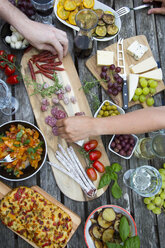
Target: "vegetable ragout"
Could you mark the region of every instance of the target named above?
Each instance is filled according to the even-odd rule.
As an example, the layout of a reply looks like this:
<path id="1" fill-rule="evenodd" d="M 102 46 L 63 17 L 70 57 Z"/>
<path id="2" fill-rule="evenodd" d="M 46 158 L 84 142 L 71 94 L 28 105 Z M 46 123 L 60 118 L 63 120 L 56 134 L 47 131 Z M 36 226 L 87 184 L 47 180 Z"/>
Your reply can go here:
<path id="1" fill-rule="evenodd" d="M 2 159 L 9 154 L 10 154 L 12 158 L 16 158 L 13 162 L 9 163 L 3 163 L 1 164 L 7 172 L 13 172 L 16 177 L 21 177 L 19 176 L 23 174 L 23 169 L 24 169 L 29 165 L 30 165 L 36 169 L 37 169 L 39 161 L 41 160 L 41 156 L 43 151 L 43 148 L 41 147 L 43 143 L 39 138 L 39 132 L 34 129 L 26 128 L 18 123 L 17 127 L 16 125 L 11 125 L 10 129 L 3 134 L 0 135 L 0 159 Z"/>

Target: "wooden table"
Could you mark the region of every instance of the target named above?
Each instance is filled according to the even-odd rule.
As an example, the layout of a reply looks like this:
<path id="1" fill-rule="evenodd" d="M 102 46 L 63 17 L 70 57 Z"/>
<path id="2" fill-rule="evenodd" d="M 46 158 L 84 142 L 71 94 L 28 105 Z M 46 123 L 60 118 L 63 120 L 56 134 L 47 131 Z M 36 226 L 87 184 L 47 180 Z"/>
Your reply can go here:
<path id="1" fill-rule="evenodd" d="M 123 191 L 123 197 L 116 201 L 111 195 L 109 188 L 107 190 L 100 198 L 92 201 L 83 203 L 74 201 L 69 199 L 62 194 L 56 184 L 51 167 L 47 166 L 43 166 L 40 172 L 32 178 L 20 183 L 11 183 L 7 181 L 3 182 L 10 186 L 15 187 L 21 185 L 31 186 L 34 185 L 38 185 L 81 217 L 82 222 L 77 231 L 67 246 L 69 248 L 86 248 L 83 232 L 85 221 L 92 210 L 99 206 L 106 204 L 116 204 L 130 211 L 135 220 L 140 238 L 142 248 L 165 248 L 164 238 L 165 234 L 165 215 L 162 213 L 161 215 L 157 216 L 148 211 L 143 202 L 143 198 L 139 196 L 125 186 L 123 185 L 122 178 L 124 172 L 130 168 L 135 168 L 138 166 L 146 164 L 150 164 L 159 169 L 165 161 L 159 159 L 155 159 L 151 161 L 139 160 L 134 157 L 127 161 L 109 152 L 107 148 L 111 136 L 104 136 L 102 138 L 111 163 L 117 161 L 122 165 L 123 169 L 119 177 L 119 183 Z M 165 78 L 165 62 L 164 58 L 165 50 L 165 37 L 164 33 L 165 27 L 165 16 L 161 16 L 147 15 L 147 9 L 137 12 L 132 12 L 127 15 L 122 17 L 122 26 L 121 31 L 118 37 L 127 38 L 133 36 L 142 34 L 146 36 L 156 60 L 160 62 L 163 73 Z M 17 113 L 12 117 L 4 116 L 0 111 L 0 124 L 13 119 L 25 120 L 35 124 L 35 120 L 23 82 L 11 88 L 12 93 L 19 101 L 20 107 Z M 65 31 L 66 31 L 70 42 L 69 45 L 69 51 L 71 54 L 79 75 L 81 81 L 89 80 L 93 77 L 85 66 L 85 60 L 76 59 L 73 52 L 73 31 L 59 22 L 56 18 L 55 21 L 55 26 Z M 12 232 L 1 223 L 0 224 L 0 248 L 30 248 L 31 246 Z M 141 0 L 124 0 L 124 4 L 122 0 L 99 0 L 102 2 L 112 7 L 116 10 L 123 6 L 135 7 L 143 3 Z M 116 42 L 117 38 L 108 42 L 95 42 L 95 46 L 93 52 L 95 55 L 97 48 L 101 49 Z M 94 92 L 99 95 L 101 103 L 104 99 L 110 99 L 102 89 L 95 87 Z M 155 106 L 159 106 L 164 104 L 165 95 L 162 93 L 155 96 Z M 4 45 L 0 39 L 0 49 L 4 49 L 8 52 L 10 52 Z M 0 71 L 0 78 L 5 80 L 4 72 Z M 141 107 L 135 106 L 127 111 L 132 111 Z M 22 54 L 18 52 L 17 56 L 21 59 Z M 145 135 L 139 135 L 139 137 L 144 137 Z"/>

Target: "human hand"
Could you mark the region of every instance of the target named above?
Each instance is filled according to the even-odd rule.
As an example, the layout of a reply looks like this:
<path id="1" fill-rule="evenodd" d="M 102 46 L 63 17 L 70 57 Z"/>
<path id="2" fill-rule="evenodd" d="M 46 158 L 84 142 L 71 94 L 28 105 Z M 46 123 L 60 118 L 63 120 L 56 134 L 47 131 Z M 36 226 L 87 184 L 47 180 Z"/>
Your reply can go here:
<path id="1" fill-rule="evenodd" d="M 153 8 L 148 10 L 148 14 L 158 14 L 165 15 L 165 0 L 155 0 L 153 1 L 162 3 L 160 8 Z M 152 4 L 153 0 L 143 0 L 144 4 L 145 3 L 151 2 Z"/>
<path id="2" fill-rule="evenodd" d="M 90 117 L 82 116 L 74 116 L 76 117 L 71 117 L 64 119 L 57 120 L 56 124 L 58 128 L 58 134 L 68 142 L 73 142 L 87 138 L 87 137 L 96 135 L 94 128 L 93 122 L 94 118 Z"/>
<path id="3" fill-rule="evenodd" d="M 46 50 L 50 51 L 54 54 L 58 54 L 59 60 L 61 61 L 64 56 L 66 56 L 68 49 L 68 41 L 67 36 L 65 32 L 50 25 L 40 23 L 33 21 L 29 21 L 28 25 L 26 27 L 23 32 L 24 37 L 28 40 L 30 44 L 40 50 Z"/>

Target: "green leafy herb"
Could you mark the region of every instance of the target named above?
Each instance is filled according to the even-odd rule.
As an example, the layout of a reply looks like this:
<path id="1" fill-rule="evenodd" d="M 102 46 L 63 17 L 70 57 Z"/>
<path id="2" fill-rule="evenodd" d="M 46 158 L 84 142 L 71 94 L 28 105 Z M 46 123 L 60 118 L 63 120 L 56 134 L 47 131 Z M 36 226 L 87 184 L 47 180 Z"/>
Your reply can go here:
<path id="1" fill-rule="evenodd" d="M 113 243 L 109 243 L 107 242 L 106 244 L 108 248 L 122 248 L 123 246 L 119 244 Z"/>
<path id="2" fill-rule="evenodd" d="M 124 216 L 123 215 L 120 221 L 119 228 L 119 233 L 121 238 L 123 242 L 128 238 L 130 232 L 130 228 L 127 218 Z"/>
<path id="3" fill-rule="evenodd" d="M 12 144 L 16 147 L 20 147 L 20 144 Z"/>
<path id="4" fill-rule="evenodd" d="M 8 169 L 5 171 L 10 172 L 14 169 L 12 168 L 6 168 Z"/>
<path id="5" fill-rule="evenodd" d="M 111 166 L 112 170 L 116 172 L 120 172 L 122 168 L 120 164 L 118 163 L 113 163 Z"/>
<path id="6" fill-rule="evenodd" d="M 92 97 L 92 108 L 94 112 L 96 112 L 100 105 L 100 101 L 97 95 L 93 93 L 89 95 L 93 96 Z"/>
<path id="7" fill-rule="evenodd" d="M 33 154 L 36 153 L 37 149 L 39 149 L 43 143 L 42 140 L 35 148 L 29 147 L 27 150 L 27 151 L 29 154 Z"/>
<path id="8" fill-rule="evenodd" d="M 116 179 L 114 183 L 112 186 L 111 190 L 112 194 L 115 199 L 119 199 L 122 195 L 122 190 L 118 184 Z"/>
<path id="9" fill-rule="evenodd" d="M 14 150 L 8 147 L 6 150 L 9 152 L 14 152 Z"/>
<path id="10" fill-rule="evenodd" d="M 24 131 L 22 129 L 17 133 L 16 138 L 17 141 L 21 141 L 21 139 L 23 135 Z"/>
<path id="11" fill-rule="evenodd" d="M 124 242 L 124 248 L 140 248 L 140 241 L 139 236 L 133 236 L 135 237 L 131 237 Z"/>
<path id="12" fill-rule="evenodd" d="M 101 82 L 97 80 L 93 81 L 85 81 L 83 85 L 80 89 L 83 89 L 85 94 L 89 94 L 92 88 L 93 88 Z"/>
<path id="13" fill-rule="evenodd" d="M 30 142 L 30 140 L 28 139 L 24 141 L 23 144 L 29 144 Z"/>
<path id="14" fill-rule="evenodd" d="M 109 185 L 111 181 L 111 177 L 110 174 L 106 173 L 104 174 L 103 175 L 100 180 L 99 184 L 98 189 L 100 189 L 107 185 Z"/>
<path id="15" fill-rule="evenodd" d="M 17 171 L 14 171 L 14 175 L 16 176 L 19 175 L 19 171 L 15 170 Z"/>

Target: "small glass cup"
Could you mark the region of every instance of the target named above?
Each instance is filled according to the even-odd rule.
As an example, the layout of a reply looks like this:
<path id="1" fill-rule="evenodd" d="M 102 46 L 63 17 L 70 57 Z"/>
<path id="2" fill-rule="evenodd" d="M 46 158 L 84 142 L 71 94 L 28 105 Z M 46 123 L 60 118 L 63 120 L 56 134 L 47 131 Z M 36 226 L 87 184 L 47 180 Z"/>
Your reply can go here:
<path id="1" fill-rule="evenodd" d="M 132 189 L 138 194 L 144 197 L 151 197 L 155 195 L 160 191 L 162 184 L 162 179 L 160 174 L 158 170 L 151 166 L 145 165 L 135 169 L 131 169 L 125 172 L 123 177 L 123 181 L 126 185 Z"/>
<path id="2" fill-rule="evenodd" d="M 0 109 L 3 114 L 7 115 L 11 115 L 15 114 L 19 107 L 19 105 L 18 100 L 14 97 L 11 96 L 11 92 L 10 92 L 8 87 L 6 83 L 2 80 L 0 78 Z"/>
<path id="3" fill-rule="evenodd" d="M 35 19 L 35 21 L 40 22 L 46 24 L 52 25 L 52 11 L 53 13 L 54 0 L 31 0 L 32 5 L 33 5 L 36 12 Z"/>
<path id="4" fill-rule="evenodd" d="M 82 9 L 84 10 L 80 10 L 76 15 L 75 20 L 77 25 L 80 29 L 77 34 L 74 40 L 74 47 L 75 55 L 78 57 L 83 58 L 87 57 L 92 53 L 93 45 L 93 40 L 92 33 L 94 29 L 97 25 L 98 21 L 98 17 L 96 13 L 93 10 L 89 9 Z"/>

